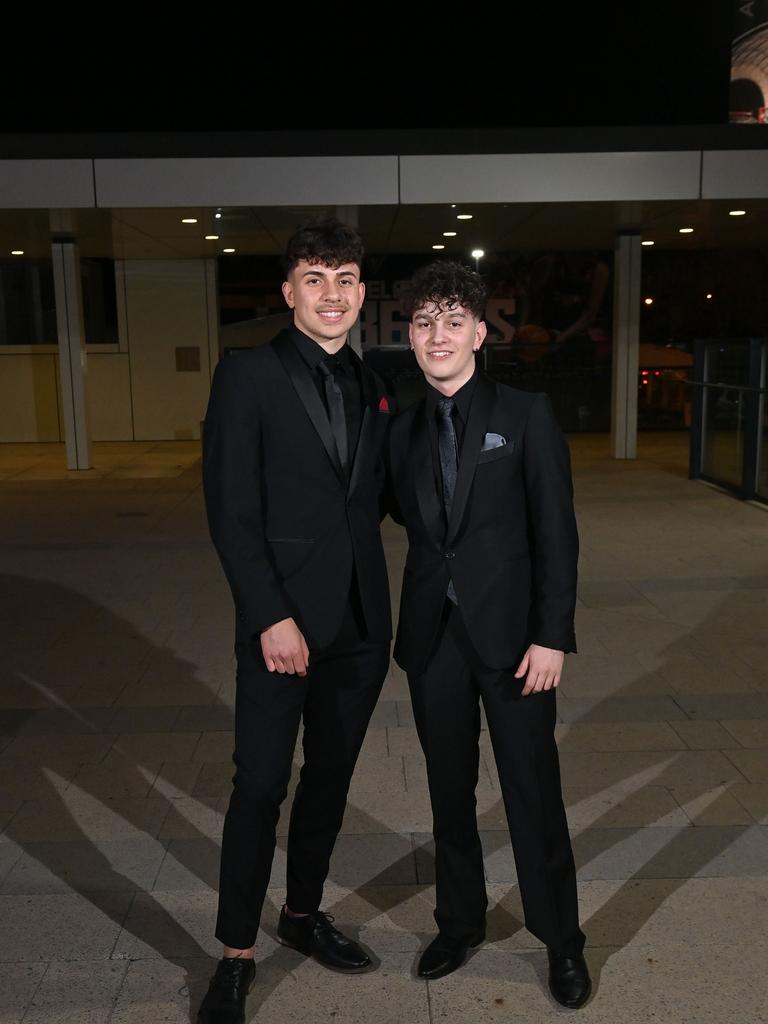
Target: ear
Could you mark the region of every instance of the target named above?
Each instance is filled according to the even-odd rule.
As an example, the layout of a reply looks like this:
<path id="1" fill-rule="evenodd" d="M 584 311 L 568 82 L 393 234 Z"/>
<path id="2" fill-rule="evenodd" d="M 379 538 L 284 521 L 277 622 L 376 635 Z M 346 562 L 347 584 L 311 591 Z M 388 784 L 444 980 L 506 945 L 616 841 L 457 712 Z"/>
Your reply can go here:
<path id="1" fill-rule="evenodd" d="M 479 321 L 475 330 L 475 337 L 473 345 L 473 351 L 478 352 L 482 346 L 487 334 L 487 327 L 485 321 Z"/>
<path id="2" fill-rule="evenodd" d="M 413 339 L 413 325 L 412 321 L 409 321 L 408 326 L 409 343 L 412 351 L 414 350 Z"/>
<path id="3" fill-rule="evenodd" d="M 360 305 L 362 305 L 365 299 L 365 284 L 361 281 L 358 287 L 359 287 L 359 297 Z"/>
<path id="4" fill-rule="evenodd" d="M 285 280 L 282 285 L 282 293 L 289 308 L 293 309 L 295 305 L 294 296 L 294 291 L 292 283 L 289 280 Z"/>

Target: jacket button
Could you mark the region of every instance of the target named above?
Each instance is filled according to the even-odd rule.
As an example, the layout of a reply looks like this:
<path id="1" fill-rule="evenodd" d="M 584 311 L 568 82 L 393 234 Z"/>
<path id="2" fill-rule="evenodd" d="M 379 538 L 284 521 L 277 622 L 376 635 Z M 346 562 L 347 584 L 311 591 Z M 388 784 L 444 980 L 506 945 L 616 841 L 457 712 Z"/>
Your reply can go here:
<path id="1" fill-rule="evenodd" d="M 445 551 L 445 556 L 447 559 L 451 559 L 455 557 L 455 552 L 453 551 L 447 551 L 446 553 Z"/>

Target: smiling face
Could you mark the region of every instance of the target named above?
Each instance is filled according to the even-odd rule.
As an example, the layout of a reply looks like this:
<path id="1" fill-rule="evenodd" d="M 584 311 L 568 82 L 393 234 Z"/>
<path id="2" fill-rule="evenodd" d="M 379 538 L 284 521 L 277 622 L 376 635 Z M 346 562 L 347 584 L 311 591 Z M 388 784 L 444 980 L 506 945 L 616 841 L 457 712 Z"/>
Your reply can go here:
<path id="1" fill-rule="evenodd" d="M 354 263 L 346 263 L 334 268 L 300 259 L 290 270 L 282 287 L 284 297 L 289 307 L 293 309 L 295 326 L 323 347 L 326 351 L 335 352 L 344 344 L 349 331 L 357 319 L 365 294 L 365 287 L 360 281 L 360 267 Z"/>
<path id="2" fill-rule="evenodd" d="M 485 324 L 464 307 L 444 302 L 439 305 L 428 305 L 415 312 L 409 325 L 409 337 L 419 365 L 431 385 L 446 396 L 452 395 L 469 380 L 475 369 L 474 353 L 480 349 L 487 333 Z"/>

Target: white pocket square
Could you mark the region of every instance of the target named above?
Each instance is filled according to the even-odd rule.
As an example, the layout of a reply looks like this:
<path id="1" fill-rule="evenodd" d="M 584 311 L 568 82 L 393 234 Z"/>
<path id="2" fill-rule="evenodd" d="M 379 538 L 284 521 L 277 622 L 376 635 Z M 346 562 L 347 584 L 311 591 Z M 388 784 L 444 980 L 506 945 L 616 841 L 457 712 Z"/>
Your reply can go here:
<path id="1" fill-rule="evenodd" d="M 483 452 L 504 446 L 507 444 L 507 440 L 502 435 L 495 433 L 487 432 L 484 437 L 481 449 Z"/>

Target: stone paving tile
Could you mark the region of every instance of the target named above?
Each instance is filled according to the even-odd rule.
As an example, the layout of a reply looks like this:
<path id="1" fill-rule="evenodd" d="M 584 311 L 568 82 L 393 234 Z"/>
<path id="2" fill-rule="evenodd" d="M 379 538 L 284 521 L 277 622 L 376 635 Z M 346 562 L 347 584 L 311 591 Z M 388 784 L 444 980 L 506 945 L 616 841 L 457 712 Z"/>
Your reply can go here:
<path id="1" fill-rule="evenodd" d="M 0 770 L 10 763 L 38 765 L 95 764 L 101 762 L 116 740 L 114 736 L 92 735 L 18 735 L 0 755 Z"/>
<path id="2" fill-rule="evenodd" d="M 768 719 L 737 720 L 731 719 L 722 721 L 723 728 L 742 746 L 749 748 L 768 748 Z M 730 742 L 728 746 L 734 746 Z"/>
<path id="3" fill-rule="evenodd" d="M 229 798 L 209 797 L 204 798 L 192 797 L 177 797 L 166 803 L 167 813 L 158 832 L 160 838 L 167 839 L 208 837 L 217 839 L 221 837 L 224 816 L 229 802 Z"/>
<path id="4" fill-rule="evenodd" d="M 768 694 L 755 693 L 740 694 L 737 701 L 730 695 L 707 694 L 703 695 L 679 695 L 674 699 L 689 719 L 729 720 L 733 718 L 734 709 L 738 708 L 739 719 L 768 719 Z"/>
<path id="5" fill-rule="evenodd" d="M 187 762 L 191 760 L 200 739 L 200 733 L 189 733 L 175 732 L 170 734 L 156 733 L 122 733 L 115 739 L 113 747 L 106 760 L 122 760 L 145 765 L 155 765 L 159 766 L 165 762 Z"/>
<path id="6" fill-rule="evenodd" d="M 668 722 L 686 718 L 686 713 L 678 703 L 678 699 L 668 696 L 653 696 L 613 697 L 602 700 L 591 700 L 575 698 L 564 694 L 558 697 L 558 719 L 563 722 L 633 722 L 637 721 L 658 722 Z"/>
<path id="7" fill-rule="evenodd" d="M 211 707 L 187 706 L 182 706 L 172 727 L 173 731 L 194 732 L 202 733 L 208 731 L 231 731 L 234 727 L 234 714 L 231 708 L 220 705 L 215 705 Z"/>
<path id="8" fill-rule="evenodd" d="M 169 810 L 167 802 L 160 798 L 145 798 L 102 801 L 84 792 L 71 789 L 58 798 L 26 801 L 6 829 L 6 835 L 19 842 L 70 841 L 86 838 L 95 841 L 142 836 L 157 836 Z"/>
<path id="9" fill-rule="evenodd" d="M 210 957 L 220 958 L 221 946 L 213 935 L 217 901 L 216 893 L 207 891 L 175 893 L 139 893 L 133 899 L 111 956 L 115 959 Z"/>
<path id="10" fill-rule="evenodd" d="M 681 808 L 693 824 L 702 826 L 721 825 L 748 825 L 753 822 L 748 813 L 734 797 L 733 790 L 743 784 L 737 783 L 726 786 L 716 786 L 704 791 L 700 786 L 675 786 L 670 789 L 670 794 L 679 804 Z"/>
<path id="11" fill-rule="evenodd" d="M 24 1019 L 25 1024 L 88 1024 L 107 1024 L 111 1020 L 114 1004 L 123 982 L 127 967 L 125 963 L 52 962 L 35 993 Z"/>
<path id="12" fill-rule="evenodd" d="M 44 799 L 66 790 L 77 770 L 77 766 L 71 764 L 52 767 L 42 767 L 26 765 L 9 764 L 2 769 L 2 799 L 6 802 L 10 802 L 28 799 Z"/>
<path id="13" fill-rule="evenodd" d="M 739 770 L 748 781 L 754 783 L 768 783 L 768 748 L 758 749 L 729 750 L 724 753 Z"/>
<path id="14" fill-rule="evenodd" d="M 47 963 L 21 963 L 0 963 L 0 1023 L 5 1024 L 20 1024 L 29 1005 L 48 967 Z"/>
<path id="15" fill-rule="evenodd" d="M 637 789 L 635 779 L 642 778 L 645 783 L 668 786 L 691 784 L 708 787 L 729 781 L 744 781 L 745 776 L 730 759 L 731 751 L 726 755 L 718 751 L 686 751 L 636 751 L 597 753 L 563 753 L 560 760 L 563 779 L 599 789 L 622 784 Z M 742 750 L 739 755 L 754 753 Z"/>
<path id="16" fill-rule="evenodd" d="M 601 752 L 634 750 L 649 751 L 685 749 L 685 744 L 667 722 L 589 723 L 579 722 L 571 724 L 561 724 L 556 727 L 556 737 L 561 752 L 575 752 L 580 751 Z"/>
<path id="17" fill-rule="evenodd" d="M 50 842 L 25 844 L 23 853 L 6 876 L 0 889 L 0 895 L 51 894 L 73 892 L 85 893 L 94 891 L 127 892 L 150 889 L 166 853 L 163 843 L 148 837 L 101 842 Z"/>
<path id="18" fill-rule="evenodd" d="M 110 956 L 133 898 L 133 894 L 102 892 L 86 897 L 76 894 L 0 896 L 0 919 L 4 923 L 0 933 L 0 962 L 48 961 L 54 951 L 58 960 L 105 960 Z M 52 950 L 52 937 L 55 937 L 55 949 Z"/>
<path id="19" fill-rule="evenodd" d="M 671 722 L 671 727 L 682 739 L 689 749 L 722 749 L 734 746 L 733 736 L 723 728 L 722 724 L 716 721 L 696 720 L 687 720 Z"/>
<path id="20" fill-rule="evenodd" d="M 762 825 L 768 825 L 768 783 L 739 783 L 732 786 L 729 791 L 740 804 L 748 811 L 755 821 Z"/>
<path id="21" fill-rule="evenodd" d="M 635 791 L 623 789 L 594 792 L 592 789 L 569 785 L 565 779 L 563 792 L 569 825 L 572 831 L 580 831 L 591 826 L 598 825 L 603 828 L 616 828 L 658 826 L 684 826 L 689 823 L 689 818 L 668 789 L 662 786 L 647 785 Z"/>
<path id="22" fill-rule="evenodd" d="M 110 1024 L 189 1024 L 191 1013 L 197 1009 L 208 986 L 209 979 L 215 968 L 215 961 L 210 957 L 182 958 L 174 956 L 172 960 L 146 959 L 133 959 L 126 964 L 123 984 L 116 998 Z"/>

